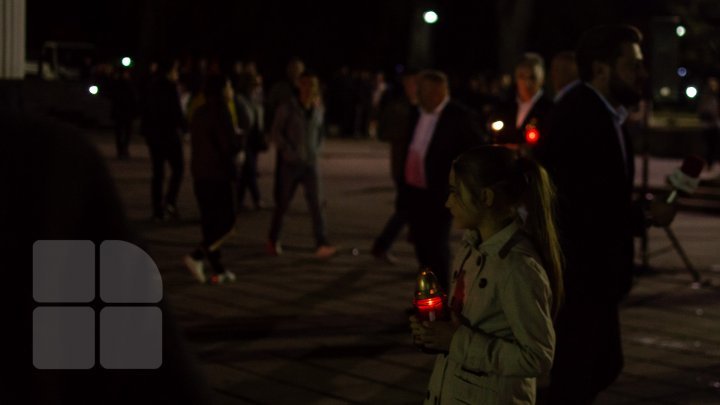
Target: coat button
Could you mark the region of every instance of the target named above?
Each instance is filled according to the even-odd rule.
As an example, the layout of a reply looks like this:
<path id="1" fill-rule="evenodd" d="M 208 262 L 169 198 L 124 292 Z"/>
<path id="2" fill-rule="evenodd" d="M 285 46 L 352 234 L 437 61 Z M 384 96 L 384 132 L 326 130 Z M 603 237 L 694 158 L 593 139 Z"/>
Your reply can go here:
<path id="1" fill-rule="evenodd" d="M 486 287 L 488 282 L 486 278 L 481 278 L 479 282 L 479 286 L 480 288 L 484 288 Z"/>

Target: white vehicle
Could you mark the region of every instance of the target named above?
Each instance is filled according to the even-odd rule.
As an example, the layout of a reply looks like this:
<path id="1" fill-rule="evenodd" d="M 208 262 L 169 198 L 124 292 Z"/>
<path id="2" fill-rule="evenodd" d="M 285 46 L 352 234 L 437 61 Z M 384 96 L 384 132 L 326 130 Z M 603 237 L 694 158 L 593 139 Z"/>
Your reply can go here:
<path id="1" fill-rule="evenodd" d="M 87 69 L 88 73 L 92 65 L 95 54 L 95 47 L 92 43 L 78 42 L 70 42 L 48 41 L 43 44 L 40 55 L 39 61 L 26 61 L 26 75 L 37 75 L 46 80 L 76 80 L 82 78 L 83 74 L 83 70 Z"/>

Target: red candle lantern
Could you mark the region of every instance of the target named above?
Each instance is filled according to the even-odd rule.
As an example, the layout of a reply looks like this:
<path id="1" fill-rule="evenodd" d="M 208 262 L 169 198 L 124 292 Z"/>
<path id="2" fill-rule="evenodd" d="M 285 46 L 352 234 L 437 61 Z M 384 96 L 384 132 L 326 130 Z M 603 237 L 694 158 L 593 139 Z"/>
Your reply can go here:
<path id="1" fill-rule="evenodd" d="M 432 322 L 438 320 L 446 319 L 446 304 L 447 296 L 440 288 L 435 274 L 428 268 L 421 268 L 417 276 L 417 285 L 414 297 L 413 303 L 416 310 L 416 315 L 421 321 L 427 321 Z M 413 344 L 421 351 L 425 353 L 432 354 L 441 353 L 438 350 L 426 348 L 425 346 L 414 339 Z"/>
<path id="2" fill-rule="evenodd" d="M 529 144 L 533 145 L 535 144 L 539 141 L 540 135 L 539 131 L 536 126 L 532 124 L 528 124 L 525 128 L 525 141 Z"/>
<path id="3" fill-rule="evenodd" d="M 419 271 L 417 278 L 417 286 L 414 297 L 414 305 L 417 311 L 418 317 L 422 320 L 432 321 L 445 318 L 444 313 L 447 296 L 440 288 L 435 274 L 428 268 L 424 268 Z"/>

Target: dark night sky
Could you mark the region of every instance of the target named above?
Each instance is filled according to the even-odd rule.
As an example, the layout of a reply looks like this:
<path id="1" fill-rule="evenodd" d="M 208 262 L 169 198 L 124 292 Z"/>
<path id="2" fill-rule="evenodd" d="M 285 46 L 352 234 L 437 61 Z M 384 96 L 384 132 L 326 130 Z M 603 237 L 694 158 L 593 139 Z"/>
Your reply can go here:
<path id="1" fill-rule="evenodd" d="M 257 59 L 261 70 L 277 73 L 292 54 L 302 57 L 320 72 L 333 70 L 344 64 L 390 70 L 395 64 L 406 62 L 411 28 L 412 9 L 421 4 L 432 4 L 441 17 L 433 29 L 436 66 L 451 71 L 470 71 L 495 68 L 497 57 L 495 0 L 466 1 L 450 0 L 367 0 L 356 2 L 250 0 L 240 1 L 218 0 L 130 0 L 111 2 L 83 0 L 52 1 L 44 0 L 28 0 L 28 53 L 33 58 L 43 41 L 52 39 L 90 41 L 97 44 L 99 57 L 114 58 L 122 54 L 141 56 L 159 49 L 175 55 L 202 54 L 227 58 Z M 548 56 L 560 50 L 572 48 L 578 35 L 587 27 L 600 23 L 615 22 L 634 22 L 642 28 L 648 16 L 664 12 L 661 0 L 536 0 L 526 48 Z M 156 22 L 149 24 L 147 6 L 157 4 Z"/>

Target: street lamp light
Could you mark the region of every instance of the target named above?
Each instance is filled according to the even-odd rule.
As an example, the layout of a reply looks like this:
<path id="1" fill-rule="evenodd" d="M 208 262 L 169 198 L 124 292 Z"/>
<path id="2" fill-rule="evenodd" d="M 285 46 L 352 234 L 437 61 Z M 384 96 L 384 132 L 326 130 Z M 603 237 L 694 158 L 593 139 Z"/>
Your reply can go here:
<path id="1" fill-rule="evenodd" d="M 438 16 L 436 12 L 432 10 L 429 10 L 423 13 L 423 17 L 424 21 L 428 24 L 433 24 L 437 22 L 438 18 Z"/>
<path id="2" fill-rule="evenodd" d="M 691 99 L 695 98 L 696 97 L 698 92 L 697 88 L 693 86 L 690 86 L 686 88 L 686 96 Z"/>
<path id="3" fill-rule="evenodd" d="M 686 29 L 684 26 L 680 25 L 679 24 L 676 28 L 676 33 L 678 37 L 683 37 L 686 33 Z"/>
<path id="4" fill-rule="evenodd" d="M 121 61 L 122 65 L 125 67 L 130 67 L 132 63 L 132 59 L 129 57 L 123 57 Z"/>

